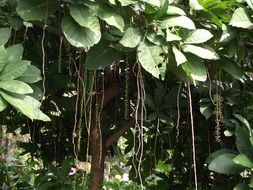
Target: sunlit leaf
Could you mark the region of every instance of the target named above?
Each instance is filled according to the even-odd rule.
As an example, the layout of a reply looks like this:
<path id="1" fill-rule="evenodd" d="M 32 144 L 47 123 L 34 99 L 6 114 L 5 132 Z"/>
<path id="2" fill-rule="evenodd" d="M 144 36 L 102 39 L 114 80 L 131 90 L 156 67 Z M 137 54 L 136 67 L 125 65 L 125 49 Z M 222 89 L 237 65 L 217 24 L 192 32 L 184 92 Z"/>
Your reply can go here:
<path id="1" fill-rule="evenodd" d="M 173 16 L 175 17 L 171 17 L 163 20 L 161 24 L 162 26 L 166 28 L 171 27 L 179 26 L 180 27 L 189 29 L 194 30 L 195 28 L 196 30 L 195 25 L 191 19 L 185 16 Z"/>
<path id="2" fill-rule="evenodd" d="M 189 0 L 189 4 L 192 9 L 197 10 L 201 10 L 204 8 L 199 4 L 198 0 Z"/>
<path id="3" fill-rule="evenodd" d="M 129 27 L 124 34 L 121 40 L 119 41 L 123 46 L 127 47 L 132 48 L 136 47 L 139 43 L 141 39 L 142 36 L 140 32 L 137 28 Z"/>
<path id="4" fill-rule="evenodd" d="M 246 8 L 245 8 L 239 7 L 241 8 L 237 8 L 234 12 L 232 16 L 231 20 L 229 24 L 235 27 L 237 27 L 251 29 L 253 28 L 253 23 L 249 15 L 248 16 L 248 12 Z"/>
<path id="5" fill-rule="evenodd" d="M 6 81 L 0 81 L 0 88 L 5 90 L 11 92 L 19 94 L 26 94 L 33 93 L 33 89 L 30 86 L 23 82 L 16 80 L 10 80 Z"/>
<path id="6" fill-rule="evenodd" d="M 184 43 L 188 43 L 193 44 L 203 43 L 207 41 L 213 37 L 213 36 L 208 30 L 202 29 L 198 29 L 194 31 L 190 31 L 185 40 L 184 39 Z"/>
<path id="7" fill-rule="evenodd" d="M 235 163 L 248 168 L 253 168 L 253 162 L 244 154 L 240 154 L 236 156 L 233 160 Z"/>
<path id="8" fill-rule="evenodd" d="M 36 66 L 30 65 L 26 71 L 19 77 L 16 79 L 27 83 L 35 83 L 41 80 L 42 79 L 41 74 L 40 68 L 39 70 Z"/>
<path id="9" fill-rule="evenodd" d="M 175 6 L 170 5 L 169 7 L 168 5 L 167 14 L 170 15 L 186 15 L 186 13 L 185 13 L 183 9 L 182 11 L 182 9 Z"/>
<path id="10" fill-rule="evenodd" d="M 1 33 L 0 38 L 0 45 L 5 45 L 8 41 L 10 37 L 11 33 L 11 28 L 0 28 L 0 35 Z"/>
<path id="11" fill-rule="evenodd" d="M 174 46 L 172 46 L 173 54 L 174 52 L 175 59 L 177 63 L 177 65 L 181 65 L 181 64 L 186 62 L 187 60 L 183 53 L 180 51 Z"/>
<path id="12" fill-rule="evenodd" d="M 177 35 L 172 33 L 168 28 L 166 31 L 166 40 L 167 42 L 176 41 L 180 41 L 182 38 L 181 37 Z"/>
<path id="13" fill-rule="evenodd" d="M 162 56 L 164 52 L 160 46 L 155 45 L 145 42 L 141 42 L 138 47 L 138 58 L 141 64 L 144 69 L 155 77 L 158 78 L 164 79 L 165 75 L 166 65 L 164 62 L 164 58 Z"/>

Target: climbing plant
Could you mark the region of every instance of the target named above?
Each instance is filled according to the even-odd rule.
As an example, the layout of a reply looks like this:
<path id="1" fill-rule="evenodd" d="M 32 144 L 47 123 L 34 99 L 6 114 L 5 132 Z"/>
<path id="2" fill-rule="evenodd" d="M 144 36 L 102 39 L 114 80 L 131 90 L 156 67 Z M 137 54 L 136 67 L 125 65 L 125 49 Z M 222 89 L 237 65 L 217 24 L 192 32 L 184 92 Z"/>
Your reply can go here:
<path id="1" fill-rule="evenodd" d="M 4 133 L 29 135 L 28 141 L 18 142 L 19 154 L 30 158 L 25 163 L 30 165 L 31 179 L 22 175 L 6 161 L 10 154 L 1 149 L 1 160 L 0 185 L 4 188 L 18 188 L 26 186 L 37 189 L 53 189 L 57 188 L 76 189 L 144 189 L 247 189 L 253 188 L 252 173 L 253 162 L 252 117 L 252 54 L 253 2 L 249 0 L 192 0 L 186 1 L 174 0 L 14 0 L 0 0 L 0 101 L 1 129 L 0 137 L 4 138 Z M 127 174 L 127 180 L 114 177 Z"/>

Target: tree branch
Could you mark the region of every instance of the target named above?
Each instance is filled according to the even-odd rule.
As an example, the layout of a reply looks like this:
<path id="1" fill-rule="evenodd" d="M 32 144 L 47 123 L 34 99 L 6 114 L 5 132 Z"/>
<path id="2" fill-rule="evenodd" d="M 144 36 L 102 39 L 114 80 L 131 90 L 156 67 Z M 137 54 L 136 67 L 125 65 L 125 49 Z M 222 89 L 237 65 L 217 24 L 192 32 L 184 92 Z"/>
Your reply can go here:
<path id="1" fill-rule="evenodd" d="M 106 139 L 105 144 L 105 148 L 107 149 L 116 141 L 126 132 L 135 124 L 135 120 L 129 120 L 131 121 L 127 121 L 129 122 L 127 123 L 122 127 L 119 129 L 113 134 L 108 138 Z"/>

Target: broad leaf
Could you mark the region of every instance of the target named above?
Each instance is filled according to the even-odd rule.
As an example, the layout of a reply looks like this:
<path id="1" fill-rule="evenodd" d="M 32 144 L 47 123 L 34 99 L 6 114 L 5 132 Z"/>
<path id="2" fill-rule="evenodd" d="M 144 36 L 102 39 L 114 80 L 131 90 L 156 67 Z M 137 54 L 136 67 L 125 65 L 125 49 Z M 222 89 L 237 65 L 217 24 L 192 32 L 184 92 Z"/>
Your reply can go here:
<path id="1" fill-rule="evenodd" d="M 172 33 L 169 28 L 168 30 L 167 28 L 166 33 L 166 40 L 167 42 L 176 41 L 180 41 L 182 38 L 181 37 L 177 35 Z"/>
<path id="2" fill-rule="evenodd" d="M 0 81 L 0 88 L 5 90 L 11 92 L 19 94 L 26 94 L 33 93 L 33 89 L 30 86 L 23 82 L 16 80 L 10 80 L 6 81 Z"/>
<path id="3" fill-rule="evenodd" d="M 175 17 L 171 17 L 163 20 L 161 24 L 164 28 L 179 26 L 179 27 L 186 28 L 192 30 L 196 29 L 195 26 L 195 25 L 192 20 L 185 16 L 173 16 Z"/>
<path id="4" fill-rule="evenodd" d="M 124 30 L 124 21 L 122 17 L 113 10 L 113 8 L 108 5 L 104 3 L 101 3 L 98 10 L 98 13 L 97 13 L 100 18 L 105 21 L 110 25 L 114 26 L 120 30 L 122 33 Z"/>
<path id="5" fill-rule="evenodd" d="M 141 1 L 146 2 L 150 4 L 151 5 L 159 7 L 161 6 L 161 4 L 159 0 L 143 0 Z"/>
<path id="6" fill-rule="evenodd" d="M 0 28 L 0 35 L 1 33 L 0 38 L 0 45 L 5 45 L 8 41 L 10 37 L 11 33 L 11 28 Z"/>
<path id="7" fill-rule="evenodd" d="M 219 62 L 222 69 L 233 76 L 236 79 L 244 83 L 243 75 L 244 75 L 243 71 L 242 70 L 237 64 L 237 63 L 232 60 L 226 58 L 222 58 Z"/>
<path id="8" fill-rule="evenodd" d="M 175 58 L 176 61 L 178 66 L 181 65 L 181 64 L 186 62 L 187 60 L 184 54 L 180 51 L 174 46 L 172 46 L 172 48 Z"/>
<path id="9" fill-rule="evenodd" d="M 237 126 L 235 131 L 236 137 L 236 142 L 237 148 L 241 154 L 244 154 L 252 160 L 253 160 L 253 147 L 251 143 L 248 129 L 243 126 Z"/>
<path id="10" fill-rule="evenodd" d="M 118 0 L 121 4 L 123 6 L 127 6 L 131 4 L 135 4 L 137 2 L 133 0 Z"/>
<path id="11" fill-rule="evenodd" d="M 220 155 L 219 155 L 212 160 L 208 166 L 208 169 L 215 172 L 223 174 L 237 174 L 245 170 L 245 168 L 234 163 L 233 160 L 237 155 L 238 154 L 229 153 L 225 153 Z"/>
<path id="12" fill-rule="evenodd" d="M 40 68 L 39 70 L 36 66 L 30 65 L 26 71 L 19 77 L 16 79 L 27 83 L 34 83 L 40 81 L 42 79 L 41 74 Z"/>
<path id="13" fill-rule="evenodd" d="M 250 190 L 253 188 L 250 188 L 247 184 L 243 183 L 240 183 L 234 187 L 233 190 Z"/>
<path id="14" fill-rule="evenodd" d="M 138 59 L 144 69 L 155 77 L 158 78 L 164 79 L 165 75 L 166 65 L 164 62 L 164 58 L 162 56 L 164 53 L 161 47 L 156 45 L 151 44 L 146 42 L 141 42 L 138 47 Z"/>
<path id="15" fill-rule="evenodd" d="M 85 68 L 92 70 L 95 70 L 99 68 L 103 68 L 110 65 L 115 61 L 119 59 L 122 55 L 121 52 L 118 51 L 109 45 L 109 43 L 101 42 L 100 43 L 91 48 L 87 54 L 85 66 Z"/>
<path id="16" fill-rule="evenodd" d="M 253 167 L 253 162 L 244 154 L 240 154 L 236 156 L 233 160 L 235 163 L 245 167 L 250 168 L 252 169 Z"/>
<path id="17" fill-rule="evenodd" d="M 76 47 L 88 48 L 88 49 L 95 44 L 96 44 L 100 41 L 101 35 L 100 31 L 95 32 L 92 30 L 91 30 L 88 28 L 80 26 L 72 17 L 68 15 L 63 18 L 61 26 L 64 34 L 66 38 L 69 42 L 72 45 Z"/>
<path id="18" fill-rule="evenodd" d="M 231 20 L 229 24 L 236 27 L 251 29 L 253 28 L 253 23 L 249 15 L 248 14 L 247 9 L 245 8 L 240 8 L 242 7 L 238 8 L 237 8 L 233 14 Z"/>
<path id="19" fill-rule="evenodd" d="M 141 39 L 142 36 L 140 32 L 137 28 L 129 27 L 124 34 L 121 40 L 119 41 L 123 46 L 127 47 L 132 48 L 136 47 L 139 43 Z"/>
<path id="20" fill-rule="evenodd" d="M 183 68 L 189 77 L 190 76 L 193 80 L 202 81 L 206 81 L 207 77 L 206 69 L 204 63 L 204 61 L 196 56 L 192 55 L 189 55 L 185 58 L 187 58 L 187 62 L 183 64 Z"/>
<path id="21" fill-rule="evenodd" d="M 31 119 L 33 119 L 45 121 L 50 121 L 50 118 L 46 115 L 40 110 L 39 109 L 41 105 L 40 102 L 30 96 L 24 95 L 19 95 L 9 94 L 2 92 L 0 92 L 0 93 L 4 99 L 16 109 L 22 113 L 27 116 Z"/>
<path id="22" fill-rule="evenodd" d="M 249 7 L 253 10 L 253 0 L 246 0 L 247 3 Z"/>
<path id="23" fill-rule="evenodd" d="M 0 74 L 0 80 L 11 80 L 15 79 L 20 76 L 27 70 L 29 65 L 30 65 L 30 61 L 22 60 L 14 62 L 12 62 L 8 63 L 4 68 Z"/>
<path id="24" fill-rule="evenodd" d="M 6 51 L 3 45 L 1 45 L 0 48 L 0 73 L 5 66 L 7 61 Z"/>
<path id="25" fill-rule="evenodd" d="M 167 13 L 169 15 L 186 15 L 186 13 L 185 13 L 183 9 L 182 11 L 182 9 L 175 6 L 170 6 L 172 5 L 168 6 Z"/>
<path id="26" fill-rule="evenodd" d="M 7 61 L 9 62 L 13 62 L 21 60 L 23 53 L 24 48 L 23 47 L 21 44 L 17 44 L 10 46 L 6 49 L 7 57 Z"/>
<path id="27" fill-rule="evenodd" d="M 1 95 L 0 98 L 0 112 L 4 110 L 8 105 L 8 104 L 2 97 Z"/>
<path id="28" fill-rule="evenodd" d="M 199 4 L 198 0 L 189 0 L 189 4 L 192 9 L 197 10 L 201 10 L 204 8 Z"/>
<path id="29" fill-rule="evenodd" d="M 18 2 L 17 11 L 18 13 L 21 17 L 23 19 L 26 21 L 31 21 L 44 20 L 52 14 L 60 5 L 59 1 L 57 0 L 21 0 Z"/>
<path id="30" fill-rule="evenodd" d="M 181 46 L 183 51 L 191 53 L 196 55 L 204 59 L 216 60 L 219 59 L 219 56 L 211 47 L 207 46 L 199 47 L 201 46 L 189 45 L 183 45 Z"/>
<path id="31" fill-rule="evenodd" d="M 230 153 L 235 154 L 236 154 L 237 156 L 238 152 L 228 149 L 221 149 L 219 150 L 214 152 L 210 155 L 207 157 L 206 162 L 208 164 L 210 164 L 214 159 L 220 155 L 229 153 L 230 155 Z"/>
<path id="32" fill-rule="evenodd" d="M 80 26 L 88 28 L 90 30 L 95 32 L 96 33 L 100 33 L 100 24 L 98 19 L 92 12 L 89 8 L 83 5 L 76 5 L 74 6 L 70 6 L 70 13 L 72 17 Z"/>
<path id="33" fill-rule="evenodd" d="M 213 37 L 213 36 L 208 30 L 202 29 L 197 29 L 197 30 L 189 32 L 189 33 L 184 41 L 184 43 L 188 43 L 193 44 L 203 43 L 207 41 Z"/>

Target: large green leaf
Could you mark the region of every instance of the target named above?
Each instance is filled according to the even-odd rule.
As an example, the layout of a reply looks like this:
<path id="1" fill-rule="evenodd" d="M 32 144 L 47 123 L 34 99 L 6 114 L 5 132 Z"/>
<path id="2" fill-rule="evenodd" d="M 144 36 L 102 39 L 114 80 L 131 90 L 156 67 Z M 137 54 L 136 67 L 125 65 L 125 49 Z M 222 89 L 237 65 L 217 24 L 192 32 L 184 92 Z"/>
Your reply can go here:
<path id="1" fill-rule="evenodd" d="M 241 166 L 234 163 L 233 160 L 237 155 L 238 154 L 230 153 L 226 153 L 219 155 L 212 160 L 208 166 L 208 169 L 215 172 L 223 174 L 237 174 L 245 170 L 245 168 Z"/>
<path id="2" fill-rule="evenodd" d="M 176 62 L 177 62 L 177 65 L 181 65 L 181 64 L 186 62 L 187 60 L 184 54 L 180 51 L 174 46 L 172 46 L 172 50 L 174 54 Z"/>
<path id="3" fill-rule="evenodd" d="M 252 10 L 253 10 L 253 0 L 246 0 L 247 3 Z"/>
<path id="4" fill-rule="evenodd" d="M 17 11 L 18 13 L 21 17 L 23 19 L 26 21 L 32 21 L 43 20 L 50 16 L 60 5 L 59 0 L 21 0 L 18 2 Z"/>
<path id="5" fill-rule="evenodd" d="M 167 42 L 176 41 L 180 41 L 182 38 L 181 37 L 177 35 L 172 33 L 169 28 L 168 30 L 167 28 L 166 33 L 166 40 Z"/>
<path id="6" fill-rule="evenodd" d="M 233 76 L 236 79 L 244 83 L 244 79 L 243 78 L 244 73 L 241 68 L 237 65 L 237 63 L 232 60 L 226 58 L 222 58 L 219 62 L 222 69 Z"/>
<path id="7" fill-rule="evenodd" d="M 216 60 L 219 59 L 219 55 L 210 47 L 208 46 L 204 46 L 200 47 L 202 46 L 188 45 L 181 45 L 182 49 L 184 52 L 188 52 L 196 55 L 204 59 Z"/>
<path id="8" fill-rule="evenodd" d="M 0 112 L 4 110 L 8 105 L 8 104 L 0 95 Z"/>
<path id="9" fill-rule="evenodd" d="M 109 43 L 104 42 L 100 42 L 100 43 L 91 48 L 87 54 L 85 66 L 85 68 L 92 70 L 95 70 L 101 67 L 102 68 L 110 65 L 115 61 L 119 59 L 122 55 L 122 53 L 118 51 L 109 45 Z"/>
<path id="10" fill-rule="evenodd" d="M 135 4 L 137 2 L 133 0 L 118 0 L 121 4 L 123 6 L 127 6 L 131 4 Z"/>
<path id="11" fill-rule="evenodd" d="M 6 51 L 3 45 L 0 45 L 0 73 L 5 66 L 7 61 Z"/>
<path id="12" fill-rule="evenodd" d="M 164 59 L 162 55 L 164 54 L 163 49 L 159 46 L 151 44 L 147 42 L 141 42 L 138 47 L 138 59 L 144 69 L 155 77 L 158 78 L 164 79 L 165 75 L 166 65 L 164 62 Z"/>
<path id="13" fill-rule="evenodd" d="M 207 157 L 206 162 L 208 164 L 210 164 L 214 159 L 220 155 L 230 153 L 238 155 L 237 154 L 239 153 L 233 150 L 227 149 L 221 149 L 219 150 L 218 150 L 212 153 L 212 154 Z"/>
<path id="14" fill-rule="evenodd" d="M 233 190 L 251 190 L 251 189 L 247 184 L 243 183 L 240 183 L 234 187 Z"/>
<path id="15" fill-rule="evenodd" d="M 197 30 L 189 32 L 185 40 L 184 39 L 184 43 L 188 43 L 193 44 L 203 43 L 207 41 L 213 37 L 213 36 L 208 30 L 202 29 L 197 29 Z"/>
<path id="16" fill-rule="evenodd" d="M 165 28 L 178 26 L 184 28 L 190 29 L 192 30 L 196 29 L 195 26 L 195 25 L 191 19 L 185 16 L 176 16 L 168 18 L 167 18 L 162 21 L 161 25 Z"/>
<path id="17" fill-rule="evenodd" d="M 150 4 L 151 5 L 159 7 L 161 6 L 161 4 L 160 0 L 143 0 L 141 1 L 146 2 Z"/>
<path id="18" fill-rule="evenodd" d="M 253 28 L 253 23 L 249 15 L 248 14 L 248 10 L 245 8 L 239 7 L 241 8 L 237 8 L 233 14 L 231 20 L 229 24 L 236 27 L 251 29 Z"/>
<path id="19" fill-rule="evenodd" d="M 194 80 L 201 81 L 206 81 L 207 77 L 206 69 L 204 63 L 204 61 L 198 57 L 193 55 L 189 55 L 186 57 L 187 61 L 187 62 L 182 65 L 183 67 L 183 68 L 188 75 L 189 76 Z"/>
<path id="20" fill-rule="evenodd" d="M 1 33 L 0 38 L 0 45 L 5 45 L 9 39 L 11 34 L 11 28 L 4 27 L 6 28 L 0 28 L 0 35 Z"/>
<path id="21" fill-rule="evenodd" d="M 68 15 L 63 18 L 61 26 L 64 34 L 66 38 L 69 42 L 72 45 L 76 47 L 89 48 L 100 41 L 101 35 L 100 31 L 95 32 L 92 30 L 91 30 L 88 28 L 80 26 L 70 15 Z"/>
<path id="22" fill-rule="evenodd" d="M 251 143 L 248 129 L 245 127 L 240 125 L 238 126 L 237 126 L 235 131 L 236 137 L 236 142 L 237 148 L 241 154 L 244 154 L 252 160 L 253 160 L 253 147 Z"/>
<path id="23" fill-rule="evenodd" d="M 40 81 L 42 79 L 41 74 L 40 68 L 39 70 L 36 66 L 30 65 L 26 71 L 19 77 L 16 79 L 27 83 L 34 83 Z"/>
<path id="24" fill-rule="evenodd" d="M 22 60 L 14 62 L 9 62 L 4 68 L 0 74 L 0 80 L 11 80 L 15 79 L 20 76 L 27 70 L 29 65 L 30 65 L 30 61 Z"/>
<path id="25" fill-rule="evenodd" d="M 50 121 L 50 118 L 46 115 L 40 110 L 39 109 L 41 105 L 40 102 L 30 96 L 24 95 L 9 94 L 2 92 L 0 92 L 0 93 L 4 99 L 16 109 L 22 113 L 27 116 L 31 119 L 46 121 Z"/>
<path id="26" fill-rule="evenodd" d="M 105 3 L 100 3 L 98 11 L 98 13 L 97 13 L 100 18 L 105 21 L 110 25 L 114 26 L 120 30 L 122 33 L 124 30 L 124 22 L 123 18 L 119 14 L 114 11 L 112 7 Z"/>
<path id="27" fill-rule="evenodd" d="M 168 6 L 167 10 L 167 14 L 170 15 L 186 15 L 186 13 L 185 13 L 183 9 L 182 11 L 182 9 L 175 6 L 170 6 L 172 5 Z"/>
<path id="28" fill-rule="evenodd" d="M 233 160 L 235 163 L 245 167 L 250 168 L 252 169 L 253 167 L 253 162 L 247 157 L 248 156 L 244 154 L 240 154 L 236 156 Z"/>
<path id="29" fill-rule="evenodd" d="M 139 29 L 131 27 L 129 27 L 124 34 L 121 40 L 120 41 L 121 44 L 126 47 L 132 48 L 136 47 L 139 43 L 141 39 L 142 36 L 139 30 Z"/>
<path id="30" fill-rule="evenodd" d="M 10 46 L 6 49 L 7 57 L 7 62 L 13 62 L 21 60 L 23 53 L 24 48 L 23 47 L 21 44 L 16 44 L 11 46 Z"/>
<path id="31" fill-rule="evenodd" d="M 197 10 L 201 10 L 204 8 L 199 4 L 198 0 L 189 0 L 189 4 L 192 9 Z"/>
<path id="32" fill-rule="evenodd" d="M 98 19 L 93 13 L 90 8 L 87 7 L 83 5 L 73 5 L 71 6 L 70 7 L 70 13 L 72 17 L 80 26 L 85 27 L 95 32 L 96 33 L 100 33 L 100 24 Z"/>
<path id="33" fill-rule="evenodd" d="M 26 94 L 33 93 L 33 89 L 30 86 L 23 82 L 16 80 L 10 80 L 6 81 L 0 81 L 0 88 L 5 90 L 11 92 L 19 94 Z"/>

